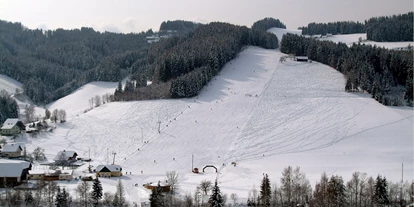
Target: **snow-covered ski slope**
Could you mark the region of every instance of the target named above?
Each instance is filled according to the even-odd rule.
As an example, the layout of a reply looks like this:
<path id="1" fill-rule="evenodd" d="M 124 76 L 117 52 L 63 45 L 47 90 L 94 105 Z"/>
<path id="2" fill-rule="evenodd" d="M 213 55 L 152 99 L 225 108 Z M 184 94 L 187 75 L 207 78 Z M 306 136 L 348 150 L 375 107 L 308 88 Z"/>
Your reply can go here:
<path id="1" fill-rule="evenodd" d="M 373 177 L 379 174 L 394 182 L 401 179 L 401 163 L 404 162 L 404 180 L 413 180 L 413 109 L 404 107 L 394 108 L 381 105 L 366 94 L 344 92 L 345 81 L 343 75 L 331 68 L 316 62 L 306 63 L 289 61 L 279 64 L 280 56 L 285 55 L 276 50 L 267 50 L 255 47 L 249 47 L 227 65 L 203 90 L 198 97 L 189 99 L 117 102 L 106 104 L 85 113 L 76 113 L 84 110 L 92 96 L 116 89 L 116 83 L 101 83 L 86 93 L 80 90 L 54 103 L 53 108 L 70 107 L 78 116 L 72 116 L 51 133 L 45 133 L 33 138 L 27 136 L 27 147 L 30 152 L 37 146 L 44 147 L 47 156 L 51 161 L 59 150 L 75 150 L 82 157 L 88 157 L 89 148 L 94 167 L 99 164 L 112 163 L 115 154 L 115 163 L 122 165 L 124 172 L 133 172 L 120 178 L 125 183 L 127 198 L 133 203 L 147 200 L 150 192 L 142 187 L 143 183 L 165 180 L 165 171 L 175 171 L 179 174 L 181 195 L 192 193 L 201 181 L 217 179 L 223 193 L 237 193 L 240 198 L 246 199 L 254 184 L 258 189 L 263 173 L 267 173 L 271 181 L 279 183 L 283 168 L 289 166 L 300 166 L 314 185 L 319 179 L 322 172 L 341 175 L 348 181 L 354 171 L 365 172 Z M 117 179 L 102 178 L 104 191 L 114 191 Z M 201 169 L 210 164 L 220 169 L 218 174 L 211 168 L 207 168 L 205 173 L 195 174 L 191 172 L 192 166 Z M 74 195 L 77 182 L 59 183 L 68 187 Z M 83 175 L 87 166 L 82 166 L 74 175 Z M 236 162 L 238 166 L 234 167 L 230 162 Z M 85 89 L 93 87 L 86 84 Z"/>

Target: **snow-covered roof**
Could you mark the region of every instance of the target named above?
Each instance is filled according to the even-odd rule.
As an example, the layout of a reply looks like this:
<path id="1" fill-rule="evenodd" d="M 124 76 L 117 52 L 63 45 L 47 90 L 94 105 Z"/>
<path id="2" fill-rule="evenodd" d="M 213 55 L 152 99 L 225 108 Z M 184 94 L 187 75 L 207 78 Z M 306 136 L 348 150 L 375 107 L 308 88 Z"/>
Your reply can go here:
<path id="1" fill-rule="evenodd" d="M 144 185 L 151 186 L 158 186 L 158 182 L 162 188 L 162 186 L 171 186 L 166 180 L 164 181 L 153 182 L 149 183 L 148 183 Z"/>
<path id="2" fill-rule="evenodd" d="M 20 147 L 20 150 L 23 150 L 24 146 L 23 144 L 17 143 L 8 143 L 4 145 L 2 151 L 3 152 L 17 152 Z"/>
<path id="3" fill-rule="evenodd" d="M 112 172 L 122 171 L 122 167 L 119 165 L 98 165 L 96 169 L 96 172 L 100 172 L 102 169 L 106 167 L 106 168 Z"/>
<path id="4" fill-rule="evenodd" d="M 4 122 L 2 128 L 1 126 L 2 131 L 4 129 L 11 129 L 16 125 L 19 120 L 20 119 L 14 118 L 10 118 L 8 119 Z"/>
<path id="5" fill-rule="evenodd" d="M 16 160 L 0 159 L 0 177 L 19 177 L 22 175 L 22 171 L 25 169 L 30 168 L 31 163 L 24 161 Z"/>
<path id="6" fill-rule="evenodd" d="M 53 159 L 56 161 L 62 160 L 63 157 L 63 161 L 64 160 L 68 160 L 68 158 L 73 157 L 76 155 L 77 157 L 77 153 L 74 151 L 69 151 L 63 150 L 65 151 L 59 151 L 55 158 Z M 63 153 L 63 156 L 62 155 Z"/>

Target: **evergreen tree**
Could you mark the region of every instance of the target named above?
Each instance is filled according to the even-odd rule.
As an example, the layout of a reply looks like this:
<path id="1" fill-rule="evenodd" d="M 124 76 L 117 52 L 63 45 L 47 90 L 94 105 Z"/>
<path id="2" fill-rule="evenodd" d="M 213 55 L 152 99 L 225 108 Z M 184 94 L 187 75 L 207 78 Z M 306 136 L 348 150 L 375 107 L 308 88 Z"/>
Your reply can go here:
<path id="1" fill-rule="evenodd" d="M 260 199 L 262 206 L 270 206 L 271 192 L 270 180 L 269 179 L 267 174 L 265 174 L 262 181 L 261 186 L 260 195 Z"/>
<path id="2" fill-rule="evenodd" d="M 345 91 L 349 92 L 352 91 L 352 85 L 351 80 L 349 77 L 346 82 L 345 89 Z"/>
<path id="3" fill-rule="evenodd" d="M 347 205 L 346 190 L 344 183 L 344 182 L 341 176 L 332 176 L 329 181 L 328 183 L 328 187 L 327 191 L 328 193 L 328 197 L 329 203 L 336 207 L 343 207 Z"/>
<path id="4" fill-rule="evenodd" d="M 162 192 L 162 189 L 159 182 L 157 186 L 157 187 L 152 189 L 152 192 L 149 199 L 150 201 L 150 206 L 153 207 L 163 207 L 164 205 L 164 196 Z"/>
<path id="5" fill-rule="evenodd" d="M 374 187 L 375 191 L 374 189 L 373 201 L 374 203 L 380 206 L 384 206 L 389 205 L 388 190 L 388 186 L 385 176 L 383 179 L 379 174 L 376 179 L 376 181 Z"/>
<path id="6" fill-rule="evenodd" d="M 57 192 L 55 202 L 56 207 L 68 207 L 67 200 L 66 190 L 65 192 L 64 188 L 62 192 L 59 186 L 57 189 Z"/>
<path id="7" fill-rule="evenodd" d="M 224 205 L 224 201 L 222 196 L 218 184 L 217 186 L 217 181 L 216 179 L 215 183 L 214 187 L 213 187 L 211 196 L 210 197 L 209 202 L 211 207 L 223 207 Z"/>
<path id="8" fill-rule="evenodd" d="M 26 206 L 33 206 L 34 202 L 35 202 L 34 199 L 34 198 L 31 191 L 26 191 L 24 195 L 25 196 L 25 200 L 24 201 Z"/>
<path id="9" fill-rule="evenodd" d="M 103 192 L 102 186 L 100 181 L 97 176 L 97 178 L 94 180 L 92 187 L 91 197 L 93 201 L 93 205 L 96 206 L 98 206 L 99 202 L 103 195 L 102 190 Z"/>

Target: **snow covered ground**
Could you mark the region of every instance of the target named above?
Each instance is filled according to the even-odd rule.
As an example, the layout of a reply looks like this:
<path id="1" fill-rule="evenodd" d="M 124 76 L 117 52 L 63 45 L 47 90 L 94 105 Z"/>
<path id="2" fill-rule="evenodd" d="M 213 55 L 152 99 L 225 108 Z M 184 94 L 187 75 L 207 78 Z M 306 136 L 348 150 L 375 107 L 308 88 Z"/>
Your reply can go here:
<path id="1" fill-rule="evenodd" d="M 217 180 L 222 192 L 228 194 L 237 193 L 240 201 L 246 199 L 253 186 L 259 187 L 263 173 L 268 173 L 271 182 L 279 183 L 283 168 L 289 166 L 300 166 L 314 185 L 319 179 L 322 172 L 341 175 L 348 181 L 354 171 L 359 171 L 375 177 L 379 174 L 394 182 L 401 180 L 401 163 L 404 162 L 404 180 L 413 180 L 413 109 L 404 107 L 395 108 L 383 106 L 365 94 L 344 92 L 345 81 L 343 75 L 331 68 L 316 62 L 306 63 L 289 61 L 279 64 L 279 57 L 284 55 L 277 50 L 267 50 L 255 47 L 249 47 L 227 64 L 219 75 L 206 86 L 198 97 L 189 99 L 119 102 L 105 104 L 86 113 L 81 113 L 89 104 L 88 100 L 95 95 L 114 91 L 116 83 L 90 83 L 72 94 L 54 103 L 49 107 L 64 109 L 73 115 L 68 117 L 68 122 L 60 124 L 52 133 L 44 133 L 34 138 L 28 135 L 22 140 L 27 141 L 27 150 L 31 151 L 38 146 L 45 148 L 46 155 L 51 161 L 59 150 L 74 150 L 82 157 L 89 157 L 89 151 L 95 167 L 100 164 L 112 163 L 115 154 L 115 163 L 121 165 L 128 174 L 120 177 L 126 189 L 126 198 L 131 202 L 147 201 L 151 191 L 143 189 L 142 184 L 166 179 L 165 171 L 175 171 L 179 174 L 180 194 L 194 193 L 196 186 L 203 180 Z M 116 178 L 102 178 L 104 192 L 115 191 Z M 205 165 L 215 165 L 219 170 L 219 174 L 209 167 L 204 173 L 196 174 L 191 172 L 192 166 L 202 169 Z M 58 183 L 67 187 L 74 197 L 77 181 Z M 86 175 L 87 164 L 76 170 L 75 175 Z M 236 162 L 237 166 L 233 167 L 230 162 Z"/>
<path id="2" fill-rule="evenodd" d="M 350 46 L 354 43 L 358 43 L 360 37 L 363 41 L 360 43 L 362 44 L 371 45 L 375 45 L 378 47 L 383 47 L 387 49 L 393 49 L 397 48 L 406 47 L 409 45 L 413 46 L 414 42 L 378 42 L 372 41 L 367 39 L 366 33 L 361 33 L 357 34 L 352 34 L 338 35 L 334 35 L 327 37 L 323 37 L 318 40 L 324 40 L 336 42 L 336 43 L 341 42 L 346 44 Z"/>

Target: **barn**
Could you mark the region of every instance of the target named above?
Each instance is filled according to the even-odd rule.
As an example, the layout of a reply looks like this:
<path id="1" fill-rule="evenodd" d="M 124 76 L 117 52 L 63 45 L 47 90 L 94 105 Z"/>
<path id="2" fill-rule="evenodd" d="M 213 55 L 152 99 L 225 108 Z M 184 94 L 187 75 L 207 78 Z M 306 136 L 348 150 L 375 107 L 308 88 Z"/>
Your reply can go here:
<path id="1" fill-rule="evenodd" d="M 297 62 L 308 62 L 309 60 L 307 56 L 296 56 L 295 59 Z"/>

